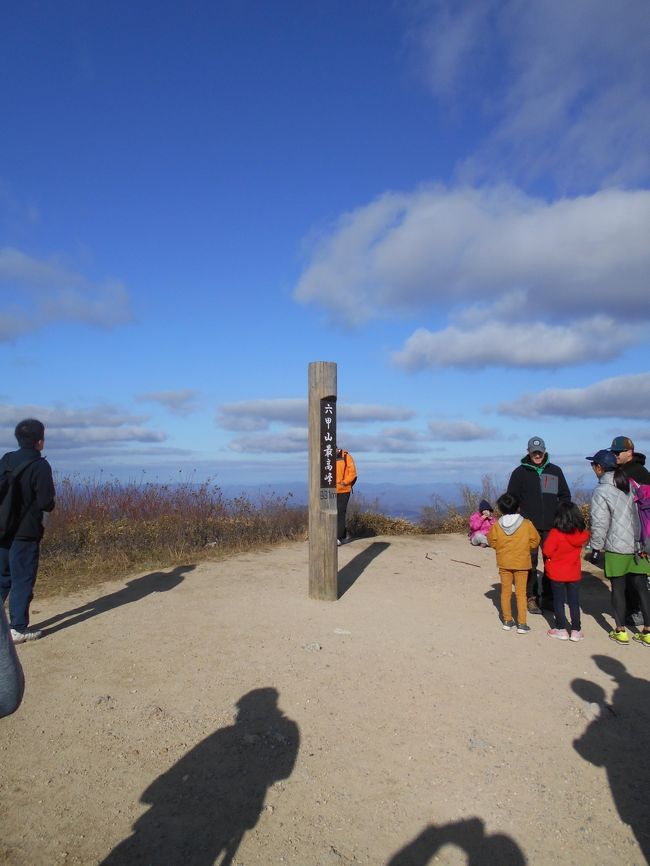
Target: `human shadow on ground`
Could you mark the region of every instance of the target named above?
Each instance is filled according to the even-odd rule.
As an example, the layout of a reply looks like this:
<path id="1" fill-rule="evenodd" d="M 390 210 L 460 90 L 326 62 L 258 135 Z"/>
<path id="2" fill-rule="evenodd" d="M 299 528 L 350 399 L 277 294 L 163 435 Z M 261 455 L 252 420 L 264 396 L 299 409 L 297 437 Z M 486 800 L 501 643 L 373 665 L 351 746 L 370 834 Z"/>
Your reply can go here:
<path id="1" fill-rule="evenodd" d="M 197 566 L 191 565 L 180 565 L 168 572 L 156 571 L 128 581 L 125 586 L 116 591 L 89 602 L 76 608 L 55 615 L 39 623 L 38 628 L 43 631 L 43 636 L 47 636 L 123 605 L 139 601 L 152 593 L 169 591 L 179 585 L 184 579 L 185 575 Z"/>
<path id="2" fill-rule="evenodd" d="M 605 703 L 605 693 L 601 686 L 588 680 L 576 679 L 571 682 L 573 692 L 588 703 L 598 705 L 596 716 L 590 723 L 581 737 L 573 741 L 574 747 L 581 757 L 606 771 L 612 795 L 621 820 L 630 826 L 647 862 L 650 862 L 650 795 L 648 784 L 650 773 L 650 681 L 629 674 L 624 664 L 617 659 L 596 654 L 593 658 L 597 666 L 611 678 L 617 687 L 610 704 Z"/>
<path id="3" fill-rule="evenodd" d="M 497 583 L 492 585 L 492 589 L 485 593 L 485 597 L 491 601 L 500 617 L 501 614 L 501 606 L 500 602 L 501 592 L 501 583 Z"/>
<path id="4" fill-rule="evenodd" d="M 338 572 L 337 579 L 337 598 L 339 599 L 348 591 L 358 578 L 373 560 L 387 549 L 391 545 L 387 542 L 374 542 L 364 550 L 359 553 Z"/>
<path id="5" fill-rule="evenodd" d="M 466 853 L 468 866 L 525 866 L 527 860 L 515 841 L 505 834 L 486 835 L 484 822 L 479 817 L 475 817 L 439 826 L 429 825 L 412 841 L 393 856 L 386 866 L 427 866 L 444 845 L 454 845 Z"/>
<path id="6" fill-rule="evenodd" d="M 580 605 L 582 614 L 593 619 L 601 629 L 610 632 L 613 626 L 613 619 L 611 601 L 611 591 L 607 584 L 603 583 L 603 580 L 587 571 L 582 571 L 582 578 L 580 586 Z M 608 623 L 605 613 L 612 617 L 612 624 Z"/>
<path id="7" fill-rule="evenodd" d="M 254 690 L 244 695 L 237 703 L 238 713 L 235 724 L 216 731 L 197 745 L 144 791 L 140 801 L 151 807 L 134 823 L 132 835 L 123 841 L 102 861 L 101 866 L 133 866 L 137 864 L 159 864 L 163 866 L 212 866 L 220 855 L 219 866 L 231 866 L 245 832 L 256 825 L 262 811 L 267 791 L 275 782 L 290 777 L 299 749 L 299 727 L 278 709 L 278 690 L 269 687 Z"/>

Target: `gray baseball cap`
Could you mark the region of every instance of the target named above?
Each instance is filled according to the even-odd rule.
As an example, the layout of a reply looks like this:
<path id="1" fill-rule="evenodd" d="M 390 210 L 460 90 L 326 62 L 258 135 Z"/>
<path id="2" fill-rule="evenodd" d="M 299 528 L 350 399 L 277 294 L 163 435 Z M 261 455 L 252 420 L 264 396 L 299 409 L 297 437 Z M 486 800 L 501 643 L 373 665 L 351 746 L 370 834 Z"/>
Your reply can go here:
<path id="1" fill-rule="evenodd" d="M 536 437 L 529 438 L 527 449 L 529 454 L 536 452 L 546 453 L 546 446 L 544 440 L 540 437 Z"/>

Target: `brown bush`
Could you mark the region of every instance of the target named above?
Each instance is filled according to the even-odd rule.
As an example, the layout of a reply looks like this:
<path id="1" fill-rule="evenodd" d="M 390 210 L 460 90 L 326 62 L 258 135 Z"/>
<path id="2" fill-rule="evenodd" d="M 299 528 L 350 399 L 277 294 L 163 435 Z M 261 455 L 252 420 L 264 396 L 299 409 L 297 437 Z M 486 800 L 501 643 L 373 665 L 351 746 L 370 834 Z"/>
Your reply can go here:
<path id="1" fill-rule="evenodd" d="M 307 509 L 291 505 L 291 496 L 267 496 L 256 504 L 244 497 L 226 501 L 218 487 L 210 483 L 170 485 L 146 483 L 121 485 L 117 481 L 76 483 L 67 477 L 57 483 L 57 504 L 49 519 L 41 551 L 39 586 L 40 592 L 72 590 L 135 570 L 164 567 L 293 539 L 306 537 Z"/>

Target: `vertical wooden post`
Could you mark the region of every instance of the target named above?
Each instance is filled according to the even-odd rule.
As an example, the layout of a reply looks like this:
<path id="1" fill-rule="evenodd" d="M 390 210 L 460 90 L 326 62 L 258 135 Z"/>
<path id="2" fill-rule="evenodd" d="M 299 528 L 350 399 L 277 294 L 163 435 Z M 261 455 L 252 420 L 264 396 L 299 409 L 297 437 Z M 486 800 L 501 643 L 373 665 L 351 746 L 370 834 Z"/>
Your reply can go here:
<path id="1" fill-rule="evenodd" d="M 309 596 L 314 599 L 337 600 L 337 573 L 338 563 L 336 537 L 337 513 L 336 486 L 336 417 L 337 365 L 332 362 L 313 362 L 309 364 L 308 381 L 309 479 Z M 331 458 L 331 473 L 327 461 Z"/>

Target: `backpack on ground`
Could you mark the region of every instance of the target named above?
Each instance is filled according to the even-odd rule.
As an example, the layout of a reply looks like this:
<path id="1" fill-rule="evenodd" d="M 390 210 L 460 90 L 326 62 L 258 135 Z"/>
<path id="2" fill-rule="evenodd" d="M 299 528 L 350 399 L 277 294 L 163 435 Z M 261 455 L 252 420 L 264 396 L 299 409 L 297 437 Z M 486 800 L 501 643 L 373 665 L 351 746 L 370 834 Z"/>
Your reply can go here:
<path id="1" fill-rule="evenodd" d="M 630 486 L 638 511 L 640 526 L 640 540 L 642 549 L 646 552 L 650 554 L 650 484 L 641 484 L 630 478 Z"/>
<path id="2" fill-rule="evenodd" d="M 0 542 L 4 543 L 11 542 L 26 511 L 23 506 L 20 482 L 20 477 L 27 466 L 41 457 L 36 457 L 23 462 L 12 470 L 5 470 L 0 476 Z"/>

